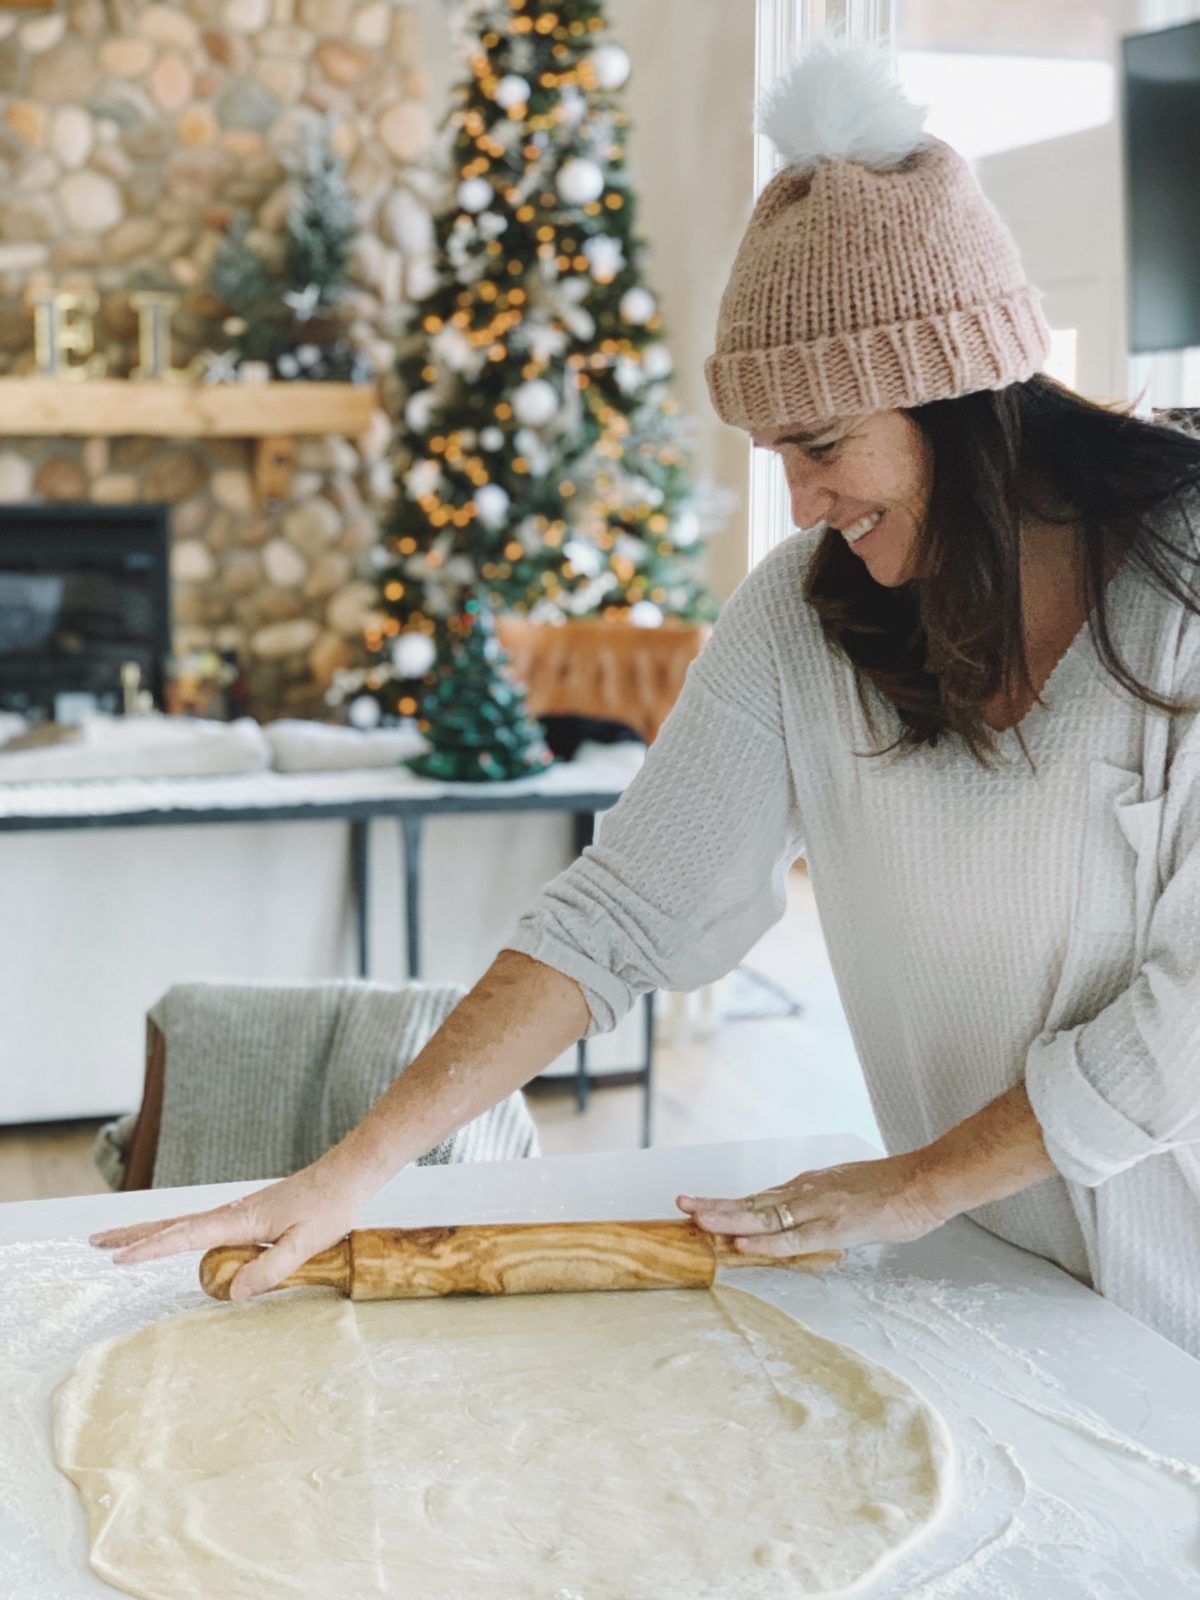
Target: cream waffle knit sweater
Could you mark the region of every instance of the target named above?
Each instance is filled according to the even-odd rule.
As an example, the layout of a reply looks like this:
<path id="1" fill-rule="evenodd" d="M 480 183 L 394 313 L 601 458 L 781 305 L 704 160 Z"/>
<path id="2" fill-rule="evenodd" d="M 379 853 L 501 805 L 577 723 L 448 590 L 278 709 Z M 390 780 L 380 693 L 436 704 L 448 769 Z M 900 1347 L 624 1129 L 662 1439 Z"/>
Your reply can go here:
<path id="1" fill-rule="evenodd" d="M 520 921 L 509 946 L 564 972 L 584 988 L 594 1033 L 609 1030 L 645 989 L 691 990 L 729 971 L 784 910 L 786 870 L 798 855 L 806 858 L 836 978 L 880 1127 L 892 1153 L 923 1146 L 1024 1078 L 1058 1175 L 971 1215 L 994 1233 L 1063 1267 L 1198 1356 L 1200 1351 L 1200 717 L 1166 718 L 1124 694 L 1103 669 L 1087 628 L 1076 637 L 1021 729 L 1037 770 L 1030 770 L 1011 731 L 1002 736 L 1003 766 L 986 772 L 955 742 L 891 757 L 855 755 L 887 744 L 900 727 L 893 708 L 871 688 L 878 733 L 867 727 L 849 665 L 828 648 L 802 586 L 815 535 L 788 538 L 757 567 L 729 602 L 641 772 L 582 857 L 550 884 Z M 1141 681 L 1200 699 L 1200 624 L 1126 564 L 1109 587 L 1114 641 Z"/>

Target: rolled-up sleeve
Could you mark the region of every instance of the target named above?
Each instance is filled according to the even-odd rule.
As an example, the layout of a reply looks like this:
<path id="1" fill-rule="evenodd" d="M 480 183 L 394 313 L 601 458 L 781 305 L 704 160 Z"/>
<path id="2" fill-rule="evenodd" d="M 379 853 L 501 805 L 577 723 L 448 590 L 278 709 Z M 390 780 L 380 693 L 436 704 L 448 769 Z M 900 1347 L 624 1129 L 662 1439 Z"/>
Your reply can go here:
<path id="1" fill-rule="evenodd" d="M 1164 802 L 1159 854 L 1163 881 L 1150 916 L 1143 955 L 1132 981 L 1108 1004 L 1078 1026 L 1042 1034 L 1028 1051 L 1025 1083 L 1050 1156 L 1064 1177 L 1092 1188 L 1150 1156 L 1200 1141 L 1200 751 L 1195 731 L 1173 765 Z M 1085 871 L 1105 871 L 1104 862 L 1085 863 Z"/>
<path id="2" fill-rule="evenodd" d="M 689 670 L 684 689 L 633 783 L 600 824 L 597 841 L 549 885 L 522 917 L 507 945 L 565 973 L 579 983 L 590 1008 L 589 1036 L 612 1029 L 640 995 L 652 988 L 691 990 L 728 972 L 786 909 L 786 871 L 802 850 L 802 832 L 783 734 L 778 660 L 760 595 L 771 576 L 760 568 L 743 584 L 724 610 L 707 646 Z"/>

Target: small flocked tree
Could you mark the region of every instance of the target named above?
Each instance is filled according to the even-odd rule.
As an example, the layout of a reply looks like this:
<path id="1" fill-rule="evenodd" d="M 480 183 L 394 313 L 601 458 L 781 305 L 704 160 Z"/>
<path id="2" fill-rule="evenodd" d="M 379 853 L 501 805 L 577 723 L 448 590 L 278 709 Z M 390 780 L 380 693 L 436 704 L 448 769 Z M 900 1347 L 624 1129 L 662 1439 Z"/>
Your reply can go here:
<path id="1" fill-rule="evenodd" d="M 468 73 L 455 89 L 443 136 L 452 179 L 446 204 L 434 216 L 437 280 L 414 309 L 397 365 L 406 398 L 396 442 L 398 500 L 380 554 L 380 627 L 367 638 L 375 658 L 365 675 L 343 675 L 335 699 L 365 685 L 386 714 L 411 715 L 419 702 L 430 645 L 448 647 L 467 596 L 542 618 L 607 614 L 654 626 L 666 617 L 709 619 L 716 601 L 692 571 L 701 545 L 709 496 L 692 485 L 687 429 L 669 392 L 671 364 L 655 299 L 647 285 L 624 149 L 629 119 L 616 97 L 630 70 L 625 51 L 605 38 L 604 0 L 466 0 L 456 15 Z"/>
<path id="2" fill-rule="evenodd" d="M 235 219 L 214 258 L 209 277 L 210 292 L 232 313 L 231 360 L 266 360 L 281 378 L 366 380 L 366 365 L 342 333 L 342 303 L 348 290 L 350 255 L 359 225 L 356 203 L 347 185 L 343 160 L 333 152 L 328 122 L 306 126 L 292 166 L 292 192 L 285 227 L 276 256 L 270 258 L 250 248 L 251 218 L 244 215 Z"/>

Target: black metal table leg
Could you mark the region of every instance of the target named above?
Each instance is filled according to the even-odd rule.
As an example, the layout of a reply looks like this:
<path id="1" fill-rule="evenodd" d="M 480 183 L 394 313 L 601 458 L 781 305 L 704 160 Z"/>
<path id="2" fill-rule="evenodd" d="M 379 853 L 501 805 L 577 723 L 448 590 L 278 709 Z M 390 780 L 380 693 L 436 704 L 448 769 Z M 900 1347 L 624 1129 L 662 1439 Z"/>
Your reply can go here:
<path id="1" fill-rule="evenodd" d="M 582 853 L 594 840 L 595 834 L 595 812 L 572 812 L 572 817 L 575 851 L 577 855 Z"/>
<path id="2" fill-rule="evenodd" d="M 369 976 L 369 819 L 352 819 L 351 826 L 352 879 L 356 927 L 358 976 L 364 979 Z"/>
<path id="3" fill-rule="evenodd" d="M 407 974 L 410 980 L 419 980 L 421 964 L 420 941 L 420 865 L 423 819 L 420 815 L 402 815 L 401 820 L 405 874 L 405 918 Z"/>
<path id="4" fill-rule="evenodd" d="M 577 1109 L 582 1113 L 588 1110 L 590 1082 L 587 1065 L 587 1042 L 581 1038 L 576 1044 L 576 1091 Z"/>
<path id="5" fill-rule="evenodd" d="M 655 990 L 649 990 L 644 997 L 644 1060 L 643 1095 L 642 1148 L 649 1148 L 652 1143 L 653 1109 L 653 1076 L 655 1041 Z"/>
<path id="6" fill-rule="evenodd" d="M 590 1081 L 587 1064 L 587 1041 L 580 1039 L 576 1047 L 576 1094 L 577 1108 L 581 1113 L 587 1111 L 589 1100 Z M 593 842 L 595 834 L 595 813 L 591 811 L 572 812 L 573 836 L 575 852 L 578 856 Z"/>

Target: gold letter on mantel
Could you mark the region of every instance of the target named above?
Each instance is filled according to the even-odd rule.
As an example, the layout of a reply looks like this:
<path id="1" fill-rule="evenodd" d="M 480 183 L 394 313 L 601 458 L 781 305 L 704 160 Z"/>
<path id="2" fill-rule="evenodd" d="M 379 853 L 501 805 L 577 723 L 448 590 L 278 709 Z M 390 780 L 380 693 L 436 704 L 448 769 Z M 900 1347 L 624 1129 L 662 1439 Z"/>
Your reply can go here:
<path id="1" fill-rule="evenodd" d="M 135 380 L 160 380 L 188 382 L 191 376 L 187 369 L 172 367 L 170 359 L 170 339 L 169 318 L 179 305 L 181 296 L 167 291 L 140 291 L 131 295 L 130 302 L 138 317 L 139 339 L 139 362 L 130 375 Z"/>
<path id="2" fill-rule="evenodd" d="M 94 335 L 93 318 L 98 307 L 98 296 L 90 291 L 81 294 L 46 289 L 29 291 L 26 302 L 33 308 L 35 328 L 35 358 L 38 376 L 77 381 L 104 374 L 108 360 L 102 355 L 94 354 Z M 70 359 L 73 354 L 82 358 L 76 362 Z"/>

